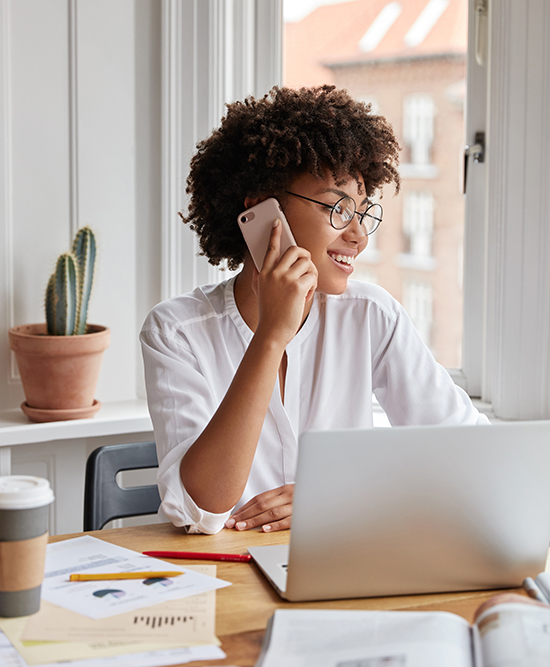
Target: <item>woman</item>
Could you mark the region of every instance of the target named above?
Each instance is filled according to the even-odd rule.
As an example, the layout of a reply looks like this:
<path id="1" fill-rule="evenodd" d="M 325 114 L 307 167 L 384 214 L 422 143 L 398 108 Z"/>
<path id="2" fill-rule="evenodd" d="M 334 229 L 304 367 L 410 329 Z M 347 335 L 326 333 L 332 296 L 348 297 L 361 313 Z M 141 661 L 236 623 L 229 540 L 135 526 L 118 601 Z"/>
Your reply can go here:
<path id="1" fill-rule="evenodd" d="M 265 533 L 290 527 L 298 437 L 304 430 L 372 427 L 372 392 L 376 395 L 392 424 L 467 424 L 487 422 L 423 344 L 402 307 L 383 288 L 350 280 L 356 258 L 367 247 L 369 234 L 378 226 L 378 215 L 372 216 L 372 197 L 383 185 L 393 183 L 398 192 L 398 144 L 389 123 L 343 91 L 326 86 L 300 91 L 275 88 L 262 99 L 231 103 L 219 129 L 199 145 L 188 177 L 189 213 L 184 219 L 199 236 L 201 251 L 215 266 L 225 259 L 230 269 L 243 268 L 235 278 L 162 302 L 149 314 L 141 334 L 148 398 L 160 460 L 158 480 L 164 511 L 173 523 L 190 531 L 212 533 L 224 527 L 244 530 L 261 526 Z M 257 273 L 236 221 L 239 213 L 271 196 L 279 200 L 297 244 L 279 257 L 281 224 L 275 220 L 262 272 Z"/>

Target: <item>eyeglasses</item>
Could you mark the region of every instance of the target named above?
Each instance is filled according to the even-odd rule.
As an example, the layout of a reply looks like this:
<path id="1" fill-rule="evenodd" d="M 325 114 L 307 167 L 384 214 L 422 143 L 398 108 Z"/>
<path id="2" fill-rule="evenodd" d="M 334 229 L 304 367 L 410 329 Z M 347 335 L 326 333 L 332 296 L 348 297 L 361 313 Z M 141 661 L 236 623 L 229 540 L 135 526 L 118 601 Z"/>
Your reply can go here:
<path id="1" fill-rule="evenodd" d="M 382 220 L 383 210 L 380 204 L 370 204 L 364 213 L 357 212 L 356 207 L 356 203 L 352 197 L 345 196 L 340 199 L 333 205 L 327 204 L 286 190 L 286 193 L 320 205 L 326 208 L 330 209 L 330 224 L 334 229 L 341 230 L 345 228 L 352 222 L 354 215 L 359 216 L 360 227 L 365 235 L 370 235 L 378 228 Z"/>

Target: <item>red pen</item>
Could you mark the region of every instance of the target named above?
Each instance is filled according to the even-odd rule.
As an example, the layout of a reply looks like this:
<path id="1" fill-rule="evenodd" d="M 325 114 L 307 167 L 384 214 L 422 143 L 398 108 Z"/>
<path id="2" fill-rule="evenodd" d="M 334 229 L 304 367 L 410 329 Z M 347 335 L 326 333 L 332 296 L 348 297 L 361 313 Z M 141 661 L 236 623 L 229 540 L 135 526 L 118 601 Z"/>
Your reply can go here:
<path id="1" fill-rule="evenodd" d="M 221 561 L 248 562 L 252 559 L 250 554 L 233 554 L 215 553 L 193 552 L 169 551 L 144 551 L 143 554 L 154 557 L 180 559 L 214 560 Z"/>

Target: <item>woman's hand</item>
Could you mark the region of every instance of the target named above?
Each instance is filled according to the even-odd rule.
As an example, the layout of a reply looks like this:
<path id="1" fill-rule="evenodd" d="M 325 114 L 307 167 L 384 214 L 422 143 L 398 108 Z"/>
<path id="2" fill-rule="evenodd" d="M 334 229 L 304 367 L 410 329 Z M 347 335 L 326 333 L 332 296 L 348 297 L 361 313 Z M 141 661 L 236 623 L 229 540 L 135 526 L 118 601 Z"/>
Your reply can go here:
<path id="1" fill-rule="evenodd" d="M 316 288 L 318 272 L 311 259 L 310 253 L 302 247 L 290 246 L 280 259 L 281 221 L 277 221 L 272 231 L 268 248 L 261 273 L 254 272 L 253 288 L 258 300 L 258 314 L 259 318 L 257 331 L 265 331 L 270 336 L 278 336 L 285 346 L 292 340 L 302 324 L 306 312 L 306 305 L 312 298 Z"/>
<path id="2" fill-rule="evenodd" d="M 241 531 L 261 526 L 264 532 L 273 532 L 290 528 L 291 523 L 292 507 L 294 484 L 289 484 L 258 494 L 236 512 L 225 524 L 226 528 L 234 528 Z"/>

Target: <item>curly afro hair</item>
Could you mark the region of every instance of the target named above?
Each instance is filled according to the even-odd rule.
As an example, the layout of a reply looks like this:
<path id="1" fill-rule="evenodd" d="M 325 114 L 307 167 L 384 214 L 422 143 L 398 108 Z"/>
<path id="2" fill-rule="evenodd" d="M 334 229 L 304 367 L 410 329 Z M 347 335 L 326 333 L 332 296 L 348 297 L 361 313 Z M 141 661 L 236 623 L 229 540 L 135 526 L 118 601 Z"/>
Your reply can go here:
<path id="1" fill-rule="evenodd" d="M 244 261 L 246 246 L 236 220 L 244 207 L 244 198 L 273 196 L 284 202 L 286 190 L 293 179 L 305 171 L 323 179 L 323 171 L 328 169 L 340 185 L 351 177 L 358 181 L 363 177 L 367 196 L 371 196 L 385 184 L 394 183 L 398 193 L 400 181 L 397 169 L 399 146 L 389 123 L 381 116 L 372 114 L 370 105 L 355 100 L 344 90 L 326 85 L 320 87 L 295 89 L 275 87 L 261 99 L 250 98 L 227 105 L 227 115 L 222 119 L 221 126 L 197 145 L 197 152 L 191 160 L 187 186 L 190 201 L 187 216 L 180 215 L 198 235 L 201 251 L 214 266 L 226 258 L 229 269 L 236 269 Z"/>

